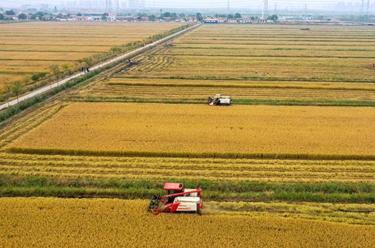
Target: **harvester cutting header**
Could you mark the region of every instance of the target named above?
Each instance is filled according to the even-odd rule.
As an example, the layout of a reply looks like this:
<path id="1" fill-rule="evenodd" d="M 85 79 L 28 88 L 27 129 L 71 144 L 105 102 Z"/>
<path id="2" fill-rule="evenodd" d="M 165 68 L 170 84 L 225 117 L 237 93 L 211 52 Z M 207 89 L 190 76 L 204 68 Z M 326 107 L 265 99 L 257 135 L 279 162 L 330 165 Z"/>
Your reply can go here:
<path id="1" fill-rule="evenodd" d="M 201 214 L 201 209 L 203 205 L 202 196 L 202 189 L 198 188 L 194 189 L 184 189 L 183 183 L 166 183 L 164 186 L 164 190 L 166 190 L 168 194 L 161 196 L 153 195 L 148 206 L 148 211 L 153 213 L 156 215 L 163 212 L 167 213 L 184 212 L 193 212 Z"/>

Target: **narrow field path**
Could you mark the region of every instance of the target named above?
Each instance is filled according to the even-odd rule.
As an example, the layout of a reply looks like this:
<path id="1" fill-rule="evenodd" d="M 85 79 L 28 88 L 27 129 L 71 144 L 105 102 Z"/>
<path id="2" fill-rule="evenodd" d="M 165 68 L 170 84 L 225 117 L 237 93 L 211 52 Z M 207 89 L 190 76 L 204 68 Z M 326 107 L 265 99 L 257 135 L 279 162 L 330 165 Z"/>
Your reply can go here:
<path id="1" fill-rule="evenodd" d="M 117 57 L 90 68 L 90 72 L 96 70 L 107 65 L 123 59 L 127 57 L 140 52 L 144 52 L 148 50 L 154 46 L 161 44 L 170 39 L 181 34 L 189 31 L 201 25 L 202 24 L 198 24 L 178 32 L 159 40 L 152 43 L 136 49 L 130 52 L 121 55 Z M 73 79 L 81 76 L 85 74 L 84 71 L 76 74 L 55 83 L 41 88 L 34 91 L 30 93 L 13 100 L 0 105 L 0 111 L 6 108 L 17 104 L 18 103 L 48 91 L 59 86 L 64 84 Z"/>

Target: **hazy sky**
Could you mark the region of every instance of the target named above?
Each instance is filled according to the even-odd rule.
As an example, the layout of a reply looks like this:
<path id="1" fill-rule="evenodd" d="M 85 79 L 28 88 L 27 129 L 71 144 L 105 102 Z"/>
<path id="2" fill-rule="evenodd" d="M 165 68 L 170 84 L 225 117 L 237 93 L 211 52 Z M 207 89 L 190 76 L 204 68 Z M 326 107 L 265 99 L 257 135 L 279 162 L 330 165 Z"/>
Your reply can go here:
<path id="1" fill-rule="evenodd" d="M 152 7 L 189 8 L 227 8 L 228 4 L 228 0 L 144 0 L 147 7 Z M 300 0 L 296 1 L 290 0 L 268 0 L 269 9 L 275 8 L 275 3 L 277 6 L 277 8 L 304 8 L 305 4 L 307 4 L 307 8 L 324 8 L 330 5 L 334 5 L 339 2 L 343 2 L 362 5 L 362 0 L 345 0 L 347 1 L 339 0 Z M 10 0 L 0 0 L 0 6 L 18 6 L 26 4 L 48 3 L 50 5 L 61 5 L 62 3 L 71 2 L 90 1 L 90 0 Z M 263 0 L 229 0 L 230 8 L 259 8 L 263 5 Z M 98 1 L 105 3 L 106 0 L 91 0 L 93 2 Z M 118 0 L 120 3 L 123 2 L 127 3 L 130 0 Z M 364 0 L 364 7 L 366 8 L 368 0 Z M 375 0 L 371 0 L 370 3 L 372 4 Z"/>

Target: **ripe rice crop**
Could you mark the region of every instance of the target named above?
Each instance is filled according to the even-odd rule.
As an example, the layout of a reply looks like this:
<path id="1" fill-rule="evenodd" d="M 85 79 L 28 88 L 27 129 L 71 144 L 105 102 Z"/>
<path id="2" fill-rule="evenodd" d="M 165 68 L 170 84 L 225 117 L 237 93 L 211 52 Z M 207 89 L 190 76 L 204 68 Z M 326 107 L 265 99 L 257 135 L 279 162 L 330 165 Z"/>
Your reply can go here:
<path id="1" fill-rule="evenodd" d="M 200 105 L 129 104 L 113 103 L 77 103 L 66 107 L 51 119 L 17 139 L 7 147 L 17 151 L 29 151 L 53 153 L 120 154 L 137 155 L 162 156 L 192 156 L 255 157 L 267 157 L 302 158 L 311 156 L 317 158 L 372 158 L 375 154 L 375 131 L 374 122 L 375 114 L 373 108 L 303 107 L 234 106 L 226 108 Z"/>
<path id="2" fill-rule="evenodd" d="M 164 245 L 186 247 L 291 247 L 325 247 L 329 246 L 342 247 L 373 247 L 372 238 L 375 234 L 375 229 L 370 226 L 353 225 L 273 217 L 252 217 L 237 215 L 229 215 L 221 211 L 201 216 L 195 215 L 162 214 L 155 216 L 146 212 L 147 201 L 136 201 L 95 199 L 17 198 L 0 198 L 0 221 L 2 228 L 0 235 L 0 247 L 24 246 L 41 247 L 51 246 L 64 247 L 110 247 L 114 246 L 123 247 L 164 247 Z"/>
<path id="3" fill-rule="evenodd" d="M 375 101 L 375 87 L 373 84 L 357 83 L 344 83 L 310 82 L 307 86 L 305 82 L 259 82 L 248 80 L 205 80 L 183 79 L 171 79 L 165 78 L 161 79 L 149 78 L 136 79 L 136 78 L 116 77 L 99 84 L 93 84 L 90 88 L 80 91 L 74 96 L 76 100 L 79 97 L 84 98 L 88 96 L 92 98 L 113 100 L 120 101 L 131 101 L 135 99 L 154 101 L 172 100 L 179 101 L 198 102 L 203 103 L 208 96 L 212 96 L 216 92 L 225 92 L 226 95 L 230 95 L 236 103 L 240 100 L 252 100 L 256 99 L 263 100 L 267 99 L 280 100 L 292 100 L 317 101 L 321 100 L 340 101 L 346 102 L 351 101 L 358 101 L 371 102 Z"/>
<path id="4" fill-rule="evenodd" d="M 301 31 L 298 26 L 259 26 L 223 25 L 211 26 L 205 25 L 176 39 L 169 45 L 135 59 L 136 65 L 120 69 L 109 79 L 93 85 L 71 96 L 70 100 L 143 102 L 200 103 L 216 92 L 232 96 L 235 104 L 300 105 L 339 106 L 375 106 L 372 59 L 369 54 L 374 50 L 368 41 L 374 36 L 367 27 L 333 27 L 317 26 L 310 32 Z"/>
<path id="5" fill-rule="evenodd" d="M 21 23 L 5 24 L 0 26 L 1 37 L 0 38 L 2 56 L 0 66 L 0 93 L 4 93 L 3 83 L 18 80 L 21 74 L 22 79 L 26 76 L 30 76 L 36 72 L 49 72 L 49 67 L 53 64 L 61 65 L 68 64 L 70 68 L 79 67 L 79 60 L 90 57 L 96 54 L 101 54 L 108 53 L 111 47 L 124 45 L 134 42 L 147 40 L 154 35 L 158 34 L 162 34 L 174 28 L 181 26 L 181 23 L 145 23 L 111 22 L 29 22 L 27 23 Z"/>
<path id="6" fill-rule="evenodd" d="M 145 64 L 150 65 L 144 71 L 134 70 L 129 75 L 162 77 L 167 76 L 199 76 L 204 77 L 208 76 L 222 78 L 228 77 L 232 78 L 255 77 L 262 79 L 270 78 L 275 80 L 332 81 L 338 82 L 343 81 L 366 81 L 371 82 L 373 73 L 372 63 L 374 59 L 368 55 L 373 49 L 369 40 L 373 39 L 374 35 L 369 27 L 338 27 L 316 26 L 309 32 L 301 31 L 299 26 L 265 26 L 253 25 L 249 26 L 231 25 L 222 25 L 212 26 L 206 25 L 175 40 L 174 45 L 142 60 Z M 157 57 L 163 57 L 175 61 L 167 66 L 159 62 L 165 60 Z"/>

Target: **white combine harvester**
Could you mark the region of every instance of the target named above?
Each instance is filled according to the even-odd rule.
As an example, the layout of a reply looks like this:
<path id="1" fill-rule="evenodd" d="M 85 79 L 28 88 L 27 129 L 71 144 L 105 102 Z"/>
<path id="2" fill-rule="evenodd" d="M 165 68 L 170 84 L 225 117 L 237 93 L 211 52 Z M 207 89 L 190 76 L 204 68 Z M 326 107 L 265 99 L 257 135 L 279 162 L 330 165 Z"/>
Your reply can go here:
<path id="1" fill-rule="evenodd" d="M 217 94 L 213 97 L 215 98 L 208 97 L 207 100 L 207 104 L 211 106 L 230 106 L 231 104 L 231 97 L 229 96 L 222 96 L 221 94 Z"/>

